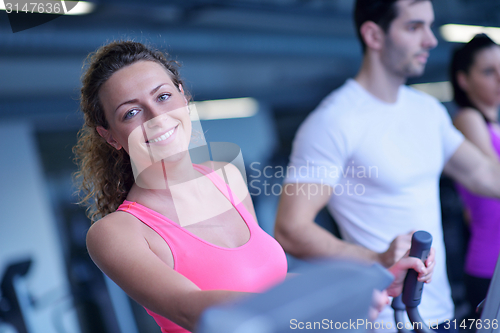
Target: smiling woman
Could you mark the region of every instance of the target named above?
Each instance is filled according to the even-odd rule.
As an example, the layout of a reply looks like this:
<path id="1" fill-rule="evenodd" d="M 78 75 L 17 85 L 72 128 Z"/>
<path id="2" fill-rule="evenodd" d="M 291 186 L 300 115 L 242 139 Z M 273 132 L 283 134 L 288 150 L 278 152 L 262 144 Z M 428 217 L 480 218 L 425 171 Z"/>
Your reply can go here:
<path id="1" fill-rule="evenodd" d="M 82 81 L 81 108 L 86 118 L 75 151 L 79 167 L 76 178 L 82 191 L 87 195 L 81 201 L 89 205 L 89 215 L 93 222 L 87 235 L 87 248 L 96 265 L 153 316 L 164 332 L 185 332 L 193 329 L 202 311 L 212 305 L 241 296 L 245 293 L 260 292 L 284 279 L 286 275 L 287 265 L 283 250 L 278 243 L 258 226 L 247 186 L 237 168 L 229 164 L 208 161 L 201 164 L 193 164 L 188 150 L 192 128 L 187 94 L 184 89 L 174 62 L 168 60 L 162 53 L 135 42 L 126 41 L 112 43 L 101 48 L 88 58 L 88 65 Z"/>

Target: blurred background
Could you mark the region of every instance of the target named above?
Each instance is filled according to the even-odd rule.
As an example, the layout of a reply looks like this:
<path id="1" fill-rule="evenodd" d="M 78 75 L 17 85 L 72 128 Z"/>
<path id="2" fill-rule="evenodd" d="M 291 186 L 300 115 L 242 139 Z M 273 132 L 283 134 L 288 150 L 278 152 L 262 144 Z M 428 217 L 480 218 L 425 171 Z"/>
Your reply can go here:
<path id="1" fill-rule="evenodd" d="M 131 39 L 152 44 L 166 51 L 182 65 L 181 73 L 195 101 L 219 101 L 230 108 L 224 112 L 212 112 L 200 104 L 199 111 L 207 142 L 234 142 L 241 148 L 248 182 L 260 223 L 267 232 L 272 233 L 282 176 L 275 173 L 287 163 L 295 131 L 304 119 L 326 95 L 356 73 L 361 61 L 361 48 L 356 38 L 352 16 L 353 0 L 107 0 L 88 2 L 80 15 L 65 15 L 44 24 L 14 33 L 6 11 L 0 10 L 0 274 L 3 281 L 0 291 L 0 332 L 116 332 L 159 332 L 159 328 L 140 306 L 129 299 L 92 264 L 85 249 L 85 236 L 90 223 L 83 208 L 77 205 L 71 175 L 76 171 L 71 150 L 83 121 L 79 111 L 79 92 L 83 61 L 88 54 L 107 42 L 117 39 Z M 453 112 L 447 74 L 448 60 L 457 40 L 468 41 L 474 33 L 459 32 L 458 37 L 447 24 L 458 24 L 493 27 L 500 26 L 500 2 L 496 0 L 438 0 L 433 2 L 436 16 L 435 32 L 440 44 L 431 53 L 425 74 L 407 83 L 438 97 Z M 467 231 L 462 216 L 462 207 L 450 179 L 441 180 L 443 223 L 448 254 L 448 272 L 459 317 L 469 310 L 463 299 L 462 270 Z M 317 222 L 336 233 L 334 221 L 323 211 Z M 17 298 L 11 294 L 16 289 Z"/>

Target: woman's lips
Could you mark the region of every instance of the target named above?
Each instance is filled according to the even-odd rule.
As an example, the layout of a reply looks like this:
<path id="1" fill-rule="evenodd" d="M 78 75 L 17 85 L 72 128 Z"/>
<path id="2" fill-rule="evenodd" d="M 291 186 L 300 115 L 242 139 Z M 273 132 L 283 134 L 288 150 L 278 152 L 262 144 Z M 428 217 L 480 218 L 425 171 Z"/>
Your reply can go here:
<path id="1" fill-rule="evenodd" d="M 149 140 L 145 143 L 152 144 L 164 141 L 171 137 L 174 133 L 177 128 L 178 125 L 161 135 L 156 137 L 157 138 Z"/>

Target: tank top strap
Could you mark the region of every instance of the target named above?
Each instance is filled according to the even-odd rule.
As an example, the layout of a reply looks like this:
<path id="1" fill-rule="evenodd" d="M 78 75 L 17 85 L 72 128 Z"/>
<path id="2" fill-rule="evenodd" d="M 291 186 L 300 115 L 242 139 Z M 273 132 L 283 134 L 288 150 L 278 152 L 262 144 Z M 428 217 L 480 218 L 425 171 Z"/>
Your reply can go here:
<path id="1" fill-rule="evenodd" d="M 500 157 L 500 136 L 498 130 L 496 129 L 492 123 L 490 123 L 489 125 L 488 123 L 488 128 L 491 139 L 491 141 L 492 145 L 496 152 L 499 157 Z"/>
<path id="2" fill-rule="evenodd" d="M 218 175 L 216 171 L 206 166 L 201 165 L 197 164 L 193 164 L 194 169 L 198 171 L 208 177 L 212 182 L 226 198 L 230 201 L 233 206 L 237 205 L 234 199 L 234 195 L 230 188 L 228 183 Z M 220 170 L 224 173 L 223 169 Z"/>
<path id="3" fill-rule="evenodd" d="M 174 222 L 167 217 L 139 203 L 127 200 L 124 200 L 122 204 L 117 208 L 117 211 L 121 211 L 129 213 L 137 218 L 153 229 L 158 232 L 158 231 L 155 225 L 162 224 L 166 223 L 176 228 L 180 228 L 179 225 Z M 150 221 L 155 221 L 154 223 Z"/>
<path id="4" fill-rule="evenodd" d="M 254 221 L 255 219 L 242 202 L 236 202 L 234 194 L 227 183 L 212 169 L 206 166 L 195 164 L 193 164 L 194 169 L 206 176 L 231 203 L 232 205 L 238 212 L 240 214 L 250 230 L 258 223 L 249 223 L 249 221 Z M 117 210 L 127 212 L 133 215 L 151 227 L 156 230 L 153 224 L 162 224 L 166 222 L 175 229 L 180 229 L 185 230 L 165 216 L 139 203 L 126 200 L 119 206 Z M 151 217 L 153 217 L 156 223 L 152 223 Z"/>
<path id="5" fill-rule="evenodd" d="M 491 123 L 491 122 L 483 113 L 478 111 L 481 115 L 487 124 L 490 125 Z"/>
<path id="6" fill-rule="evenodd" d="M 219 190 L 231 203 L 241 216 L 247 225 L 251 232 L 258 224 L 253 215 L 248 211 L 246 207 L 241 200 L 241 198 L 237 198 L 226 181 L 217 174 L 217 172 L 209 167 L 203 165 L 193 164 L 193 168 L 208 177 L 212 182 Z M 225 172 L 222 167 L 222 171 L 225 177 Z"/>

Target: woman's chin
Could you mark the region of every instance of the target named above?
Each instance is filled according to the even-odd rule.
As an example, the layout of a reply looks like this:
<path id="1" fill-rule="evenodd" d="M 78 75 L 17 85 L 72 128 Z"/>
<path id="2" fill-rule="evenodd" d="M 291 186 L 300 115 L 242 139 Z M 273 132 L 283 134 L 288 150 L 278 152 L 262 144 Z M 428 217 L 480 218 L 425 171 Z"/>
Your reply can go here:
<path id="1" fill-rule="evenodd" d="M 189 153 L 187 149 L 173 154 L 171 152 L 170 154 L 160 155 L 161 157 L 161 161 L 165 162 L 163 163 L 171 164 L 182 161 Z M 157 160 L 156 158 L 155 156 L 155 160 Z"/>

